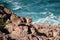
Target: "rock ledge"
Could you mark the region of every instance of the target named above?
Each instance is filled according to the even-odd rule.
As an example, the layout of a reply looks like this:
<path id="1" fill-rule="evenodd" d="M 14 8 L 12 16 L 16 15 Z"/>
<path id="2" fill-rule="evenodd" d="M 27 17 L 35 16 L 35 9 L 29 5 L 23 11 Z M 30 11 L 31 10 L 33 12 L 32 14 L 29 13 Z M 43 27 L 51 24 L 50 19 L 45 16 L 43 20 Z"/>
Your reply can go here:
<path id="1" fill-rule="evenodd" d="M 32 19 L 31 18 L 23 17 L 18 16 L 12 12 L 8 9 L 3 6 L 0 6 L 0 40 L 60 40 L 60 27 L 56 26 L 57 25 L 45 24 L 46 23 L 40 24 L 32 24 Z"/>

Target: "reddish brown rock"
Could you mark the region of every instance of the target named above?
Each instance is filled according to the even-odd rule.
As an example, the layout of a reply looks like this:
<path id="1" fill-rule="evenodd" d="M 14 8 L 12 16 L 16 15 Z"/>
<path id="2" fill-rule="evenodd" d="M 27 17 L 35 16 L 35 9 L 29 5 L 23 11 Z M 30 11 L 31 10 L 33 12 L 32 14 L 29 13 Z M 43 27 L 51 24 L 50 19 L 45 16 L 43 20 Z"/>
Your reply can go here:
<path id="1" fill-rule="evenodd" d="M 58 36 L 54 37 L 54 40 L 60 40 L 60 37 L 56 37 Z"/>
<path id="2" fill-rule="evenodd" d="M 0 19 L 6 20 L 1 23 L 3 23 L 2 26 L 0 21 L 0 32 L 1 30 L 0 35 L 0 40 L 60 40 L 60 27 L 55 25 L 43 23 L 39 24 L 32 24 L 32 19 L 30 18 L 24 17 L 20 17 L 15 14 L 3 6 L 0 6 Z M 3 27 L 3 25 L 4 25 L 4 26 Z"/>
<path id="3" fill-rule="evenodd" d="M 2 33 L 0 30 L 0 40 L 7 40 L 7 35 L 6 37 L 5 33 Z"/>
<path id="4" fill-rule="evenodd" d="M 12 29 L 11 27 L 10 30 L 12 30 L 11 33 L 8 35 L 14 39 L 15 38 L 16 39 L 16 38 L 22 38 L 25 37 L 27 35 L 28 27 L 27 26 L 16 26 Z M 11 26 L 12 27 L 12 26 Z M 9 30 L 9 29 L 8 30 Z"/>
<path id="5" fill-rule="evenodd" d="M 27 24 L 28 25 L 30 25 L 32 23 L 32 19 L 30 18 L 26 18 Z"/>
<path id="6" fill-rule="evenodd" d="M 35 29 L 34 28 L 30 28 L 32 33 L 32 34 L 36 34 Z"/>
<path id="7" fill-rule="evenodd" d="M 11 21 L 16 18 L 18 17 L 16 15 L 12 13 L 10 17 L 10 19 Z"/>
<path id="8" fill-rule="evenodd" d="M 7 14 L 11 14 L 10 10 L 9 10 L 6 8 L 4 8 L 4 10 Z"/>
<path id="9" fill-rule="evenodd" d="M 13 30 L 15 26 L 13 25 L 15 24 L 10 23 L 6 25 L 5 28 L 11 33 Z"/>

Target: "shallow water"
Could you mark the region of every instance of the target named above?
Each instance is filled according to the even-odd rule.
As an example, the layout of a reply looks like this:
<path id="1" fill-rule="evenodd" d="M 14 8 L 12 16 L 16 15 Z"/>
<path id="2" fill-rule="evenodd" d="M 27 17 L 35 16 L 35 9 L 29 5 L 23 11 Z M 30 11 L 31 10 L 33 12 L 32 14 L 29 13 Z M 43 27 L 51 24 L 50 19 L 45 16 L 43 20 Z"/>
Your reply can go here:
<path id="1" fill-rule="evenodd" d="M 47 23 L 56 25 L 60 25 L 60 0 L 0 0 L 0 4 L 2 4 L 9 9 L 19 16 L 30 17 L 34 20 L 33 21 L 32 23 L 37 23 L 35 24 L 43 23 Z"/>

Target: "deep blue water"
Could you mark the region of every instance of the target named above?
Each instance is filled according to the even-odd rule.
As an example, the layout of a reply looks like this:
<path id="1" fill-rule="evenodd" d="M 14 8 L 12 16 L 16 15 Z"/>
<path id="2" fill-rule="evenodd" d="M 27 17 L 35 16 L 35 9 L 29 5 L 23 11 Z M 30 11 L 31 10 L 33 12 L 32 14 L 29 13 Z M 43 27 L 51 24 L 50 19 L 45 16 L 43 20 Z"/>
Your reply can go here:
<path id="1" fill-rule="evenodd" d="M 56 25 L 60 25 L 60 0 L 0 0 L 0 4 L 2 4 L 9 9 L 19 16 L 29 17 L 33 19 L 33 22 L 31 23 L 37 23 L 35 24 L 42 23 L 47 23 Z"/>

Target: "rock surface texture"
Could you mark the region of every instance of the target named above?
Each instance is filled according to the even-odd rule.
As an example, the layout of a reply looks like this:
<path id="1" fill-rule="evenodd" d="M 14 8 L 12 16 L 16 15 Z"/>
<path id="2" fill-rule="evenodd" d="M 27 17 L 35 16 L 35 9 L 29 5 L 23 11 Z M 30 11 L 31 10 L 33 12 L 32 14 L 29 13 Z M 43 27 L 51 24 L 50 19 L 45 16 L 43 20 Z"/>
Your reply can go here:
<path id="1" fill-rule="evenodd" d="M 60 27 L 59 27 L 55 25 L 47 24 L 43 23 L 39 24 L 32 24 L 32 19 L 31 18 L 23 17 L 18 16 L 3 6 L 0 6 L 0 40 L 60 40 Z"/>

